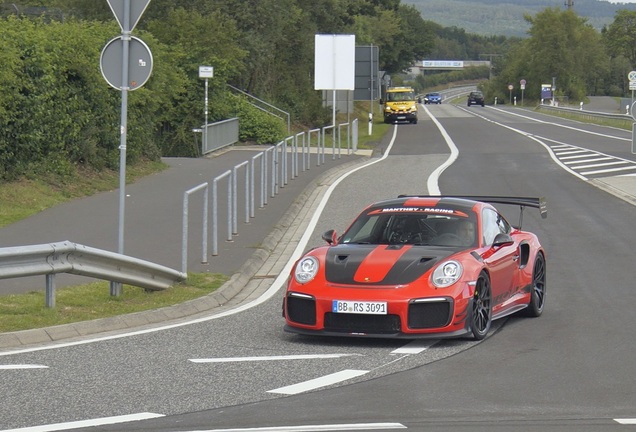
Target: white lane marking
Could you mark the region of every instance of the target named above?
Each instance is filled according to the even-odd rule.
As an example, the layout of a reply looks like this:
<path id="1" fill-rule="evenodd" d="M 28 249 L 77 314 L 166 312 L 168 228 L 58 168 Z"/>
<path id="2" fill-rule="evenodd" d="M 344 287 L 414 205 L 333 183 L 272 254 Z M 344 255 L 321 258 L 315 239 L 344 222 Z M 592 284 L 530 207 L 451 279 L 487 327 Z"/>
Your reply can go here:
<path id="1" fill-rule="evenodd" d="M 26 369 L 36 369 L 47 368 L 49 367 L 44 365 L 30 364 L 16 364 L 12 365 L 0 365 L 0 370 L 7 370 Z"/>
<path id="2" fill-rule="evenodd" d="M 458 149 L 450 136 L 441 124 L 425 106 L 424 109 L 439 130 L 446 142 L 451 152 L 449 157 L 441 166 L 437 167 L 429 177 L 427 181 L 427 187 L 429 195 L 442 195 L 438 184 L 439 180 L 439 177 L 445 169 L 452 165 L 459 155 Z"/>
<path id="3" fill-rule="evenodd" d="M 152 333 L 160 331 L 208 321 L 239 313 L 261 304 L 273 297 L 286 283 L 287 278 L 293 265 L 304 253 L 315 228 L 317 226 L 318 220 L 335 188 L 346 178 L 353 173 L 382 161 L 388 157 L 396 139 L 398 126 L 395 125 L 390 143 L 383 155 L 345 173 L 330 185 L 322 198 L 297 246 L 289 260 L 273 282 L 269 289 L 260 297 L 250 302 L 233 309 L 216 314 L 188 321 L 147 329 L 113 335 L 51 345 L 0 352 L 0 356 L 6 356 L 74 346 Z"/>
<path id="4" fill-rule="evenodd" d="M 573 158 L 561 158 L 563 159 L 565 164 L 569 165 L 573 165 L 580 164 L 597 162 L 606 160 L 610 160 L 614 159 L 610 157 L 605 157 L 599 156 L 590 159 L 586 159 L 580 160 L 582 159 L 570 160 Z M 587 155 L 583 157 L 588 157 L 591 155 Z M 565 161 L 568 160 L 567 162 Z"/>
<path id="5" fill-rule="evenodd" d="M 580 165 L 572 165 L 573 170 L 574 169 L 581 169 L 594 168 L 606 166 L 624 165 L 627 163 L 623 161 L 617 161 L 613 160 L 615 161 L 596 163 Z M 632 166 L 626 168 L 629 169 L 636 169 L 636 166 L 632 164 Z"/>
<path id="6" fill-rule="evenodd" d="M 407 427 L 399 423 L 357 423 L 355 424 L 336 424 L 314 425 L 288 426 L 265 427 L 255 428 L 214 429 L 197 431 L 198 432 L 315 432 L 338 431 L 374 430 L 407 429 Z"/>
<path id="7" fill-rule="evenodd" d="M 560 157 L 566 155 L 578 154 L 582 153 L 586 153 L 589 151 L 586 149 L 579 149 L 577 150 L 557 151 L 556 150 L 555 154 Z"/>
<path id="8" fill-rule="evenodd" d="M 615 419 L 613 420 L 619 423 L 619 424 L 626 425 L 636 425 L 636 418 L 628 418 L 624 419 Z"/>
<path id="9" fill-rule="evenodd" d="M 631 138 L 624 138 L 597 132 L 587 130 L 578 128 L 572 126 L 541 120 L 527 116 L 493 107 L 489 107 L 489 108 L 500 112 L 519 117 L 533 121 L 539 123 L 547 124 L 588 134 L 601 136 L 603 137 L 625 141 L 631 141 Z"/>
<path id="10" fill-rule="evenodd" d="M 288 386 L 282 387 L 277 389 L 266 391 L 270 393 L 293 395 L 309 391 L 344 381 L 361 376 L 369 372 L 364 370 L 345 370 L 327 375 L 314 379 Z"/>
<path id="11" fill-rule="evenodd" d="M 0 432 L 43 432 L 60 431 L 90 427 L 122 423 L 126 422 L 144 420 L 162 417 L 165 415 L 145 412 L 141 413 L 127 415 L 107 417 L 80 421 L 61 423 L 16 429 L 2 430 Z"/>
<path id="12" fill-rule="evenodd" d="M 219 358 L 189 359 L 189 361 L 196 363 L 221 363 L 242 362 L 265 361 L 294 360 L 319 359 L 329 359 L 360 355 L 358 354 L 315 354 L 311 355 L 292 355 L 270 356 L 241 357 Z"/>
<path id="13" fill-rule="evenodd" d="M 632 170 L 636 169 L 636 165 L 633 165 L 633 166 L 617 168 L 600 170 L 583 172 L 580 174 L 585 175 L 592 175 L 601 174 L 614 173 L 620 171 Z"/>
<path id="14" fill-rule="evenodd" d="M 391 352 L 391 354 L 418 354 L 424 351 L 429 348 L 433 345 L 439 341 L 437 340 L 427 340 L 425 341 L 415 340 Z"/>

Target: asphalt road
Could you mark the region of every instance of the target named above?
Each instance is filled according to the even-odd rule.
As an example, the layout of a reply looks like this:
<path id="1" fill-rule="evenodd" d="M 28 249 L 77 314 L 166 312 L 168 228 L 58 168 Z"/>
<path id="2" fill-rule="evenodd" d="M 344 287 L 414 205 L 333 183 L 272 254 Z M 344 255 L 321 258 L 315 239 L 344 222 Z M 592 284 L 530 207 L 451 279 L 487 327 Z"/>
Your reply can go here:
<path id="1" fill-rule="evenodd" d="M 545 195 L 548 200 L 548 220 L 526 211 L 523 227 L 537 232 L 548 252 L 548 299 L 546 313 L 537 320 L 514 318 L 501 322 L 481 344 L 463 340 L 422 343 L 298 337 L 281 332 L 280 289 L 271 290 L 266 300 L 238 312 L 156 331 L 49 349 L 0 352 L 1 383 L 0 427 L 24 427 L 57 424 L 88 419 L 94 426 L 99 418 L 137 414 L 146 421 L 91 427 L 84 430 L 146 430 L 161 431 L 230 430 L 267 427 L 278 430 L 376 430 L 407 429 L 419 431 L 623 431 L 635 427 L 621 424 L 636 417 L 634 343 L 630 325 L 635 314 L 628 300 L 633 289 L 629 270 L 633 256 L 634 176 L 617 177 L 636 167 L 626 132 L 560 120 L 513 109 L 465 108 L 442 105 L 428 108 L 431 116 L 421 116 L 419 124 L 397 126 L 394 144 L 382 144 L 383 157 L 371 158 L 369 167 L 345 170 L 328 192 L 315 225 L 308 225 L 307 245 L 320 243 L 319 234 L 328 228 L 343 229 L 354 214 L 367 202 L 401 193 L 423 193 L 436 184 L 443 193 Z M 295 393 L 288 387 L 318 379 L 323 385 Z M 328 385 L 326 377 L 345 373 L 358 373 Z M 456 150 L 456 159 L 442 171 L 435 169 L 452 159 Z M 617 168 L 620 161 L 623 171 L 598 172 Z M 588 162 L 573 164 L 575 155 Z M 66 430 L 82 424 L 65 423 Z M 451 140 L 440 132 L 438 122 Z"/>

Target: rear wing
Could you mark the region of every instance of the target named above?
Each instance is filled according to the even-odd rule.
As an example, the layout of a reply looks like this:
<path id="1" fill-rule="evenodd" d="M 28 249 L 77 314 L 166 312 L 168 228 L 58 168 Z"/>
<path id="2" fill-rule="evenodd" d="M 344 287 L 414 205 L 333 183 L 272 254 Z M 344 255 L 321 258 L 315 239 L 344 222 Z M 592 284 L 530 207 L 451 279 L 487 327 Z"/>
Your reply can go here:
<path id="1" fill-rule="evenodd" d="M 523 213 L 525 207 L 539 208 L 540 214 L 543 219 L 547 218 L 547 204 L 544 197 L 518 197 L 496 196 L 465 196 L 445 195 L 441 196 L 423 195 L 401 195 L 397 198 L 406 198 L 410 197 L 417 198 L 453 198 L 484 202 L 495 204 L 516 205 L 520 206 L 520 212 L 519 229 L 522 225 Z"/>

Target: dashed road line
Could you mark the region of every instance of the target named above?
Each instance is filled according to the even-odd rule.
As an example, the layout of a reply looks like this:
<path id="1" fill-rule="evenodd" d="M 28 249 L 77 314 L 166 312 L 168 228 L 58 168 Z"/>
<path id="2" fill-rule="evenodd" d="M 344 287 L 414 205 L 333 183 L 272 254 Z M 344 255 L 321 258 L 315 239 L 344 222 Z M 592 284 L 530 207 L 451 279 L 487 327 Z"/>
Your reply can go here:
<path id="1" fill-rule="evenodd" d="M 324 387 L 361 376 L 369 372 L 365 370 L 354 370 L 348 369 L 314 379 L 291 385 L 267 391 L 270 393 L 293 395 L 313 390 Z"/>
<path id="2" fill-rule="evenodd" d="M 105 425 L 109 425 L 133 421 L 145 420 L 163 417 L 165 416 L 162 414 L 144 412 L 144 413 L 107 417 L 88 420 L 60 423 L 38 426 L 4 430 L 0 431 L 1 432 L 45 432 L 62 431 Z"/>

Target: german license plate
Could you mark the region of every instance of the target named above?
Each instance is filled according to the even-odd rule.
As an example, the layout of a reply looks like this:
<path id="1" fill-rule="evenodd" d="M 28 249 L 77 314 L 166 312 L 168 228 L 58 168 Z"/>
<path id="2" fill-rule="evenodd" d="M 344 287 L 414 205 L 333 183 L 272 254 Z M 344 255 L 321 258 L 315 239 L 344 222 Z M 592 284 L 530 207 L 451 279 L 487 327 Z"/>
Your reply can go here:
<path id="1" fill-rule="evenodd" d="M 332 313 L 339 313 L 362 314 L 383 315 L 387 315 L 387 302 L 352 301 L 334 300 L 332 302 Z"/>
<path id="2" fill-rule="evenodd" d="M 402 120 L 406 119 L 406 116 L 398 116 L 397 118 L 398 120 Z"/>

